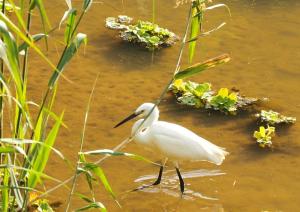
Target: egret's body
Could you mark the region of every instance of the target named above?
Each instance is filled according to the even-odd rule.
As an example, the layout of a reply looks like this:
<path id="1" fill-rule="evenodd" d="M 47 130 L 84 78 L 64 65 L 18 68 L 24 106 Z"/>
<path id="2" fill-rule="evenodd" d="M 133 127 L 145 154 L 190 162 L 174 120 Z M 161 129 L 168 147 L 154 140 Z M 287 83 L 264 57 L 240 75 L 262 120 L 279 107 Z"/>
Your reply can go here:
<path id="1" fill-rule="evenodd" d="M 171 159 L 175 164 L 177 173 L 180 180 L 181 190 L 183 193 L 184 187 L 183 180 L 179 171 L 177 162 L 189 160 L 190 161 L 207 161 L 219 165 L 222 163 L 228 153 L 224 148 L 219 147 L 199 136 L 187 129 L 179 125 L 174 124 L 162 121 L 158 121 L 159 115 L 159 111 L 156 106 L 153 111 L 144 123 L 144 119 L 140 119 L 133 124 L 132 131 L 132 135 L 135 135 L 134 139 L 136 143 L 143 145 L 157 152 L 158 151 L 163 157 Z M 155 105 L 151 103 L 144 103 L 133 114 L 116 126 L 118 126 L 137 116 L 141 116 L 141 118 L 145 118 Z M 158 180 L 153 185 L 159 184 L 162 173 L 162 168 L 161 168 Z"/>
<path id="2" fill-rule="evenodd" d="M 224 149 L 219 147 L 200 137 L 191 131 L 179 125 L 174 124 L 162 121 L 155 121 L 151 126 L 144 128 L 139 132 L 137 134 L 134 139 L 136 143 L 144 145 L 154 150 L 158 150 L 161 154 L 163 156 L 175 161 L 183 161 L 188 160 L 197 161 L 207 161 L 219 165 L 224 161 L 226 153 Z M 135 132 L 139 125 L 142 123 L 143 119 L 139 119 L 135 124 L 133 128 L 133 132 Z"/>

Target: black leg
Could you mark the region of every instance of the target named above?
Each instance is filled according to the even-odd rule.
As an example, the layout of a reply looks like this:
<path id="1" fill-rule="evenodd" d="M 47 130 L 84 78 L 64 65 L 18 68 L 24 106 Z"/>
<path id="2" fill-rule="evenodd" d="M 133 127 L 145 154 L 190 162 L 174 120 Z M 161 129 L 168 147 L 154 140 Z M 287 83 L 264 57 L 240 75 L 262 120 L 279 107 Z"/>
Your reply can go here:
<path id="1" fill-rule="evenodd" d="M 180 188 L 182 195 L 184 192 L 184 182 L 182 177 L 178 168 L 176 166 L 176 171 L 179 178 L 180 184 Z"/>
<path id="2" fill-rule="evenodd" d="M 159 172 L 158 177 L 155 182 L 149 185 L 147 185 L 141 186 L 131 191 L 136 191 L 141 190 L 145 188 L 152 187 L 150 186 L 158 185 L 160 184 L 163 172 L 163 166 L 161 166 Z"/>
<path id="3" fill-rule="evenodd" d="M 163 172 L 163 166 L 161 166 L 159 172 L 159 174 L 157 180 L 151 185 L 156 185 L 160 184 Z"/>

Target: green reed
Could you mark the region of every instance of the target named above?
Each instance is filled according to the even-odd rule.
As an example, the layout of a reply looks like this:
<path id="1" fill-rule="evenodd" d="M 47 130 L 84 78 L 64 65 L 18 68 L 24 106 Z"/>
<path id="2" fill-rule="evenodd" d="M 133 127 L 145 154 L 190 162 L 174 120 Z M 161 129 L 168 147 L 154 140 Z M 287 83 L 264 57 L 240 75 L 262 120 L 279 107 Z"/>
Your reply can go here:
<path id="1" fill-rule="evenodd" d="M 69 10 L 67 11 L 63 22 L 67 22 L 65 29 L 65 47 L 60 57 L 59 61 L 56 66 L 46 55 L 48 48 L 48 42 L 49 32 L 59 29 L 56 27 L 51 27 L 43 1 L 40 0 L 20 1 L 20 7 L 12 0 L 1 1 L 2 11 L 0 14 L 0 34 L 1 38 L 0 47 L 1 67 L 0 80 L 0 106 L 1 112 L 0 133 L 0 152 L 1 156 L 0 167 L 1 190 L 0 195 L 0 207 L 1 211 L 17 210 L 27 210 L 30 196 L 30 192 L 44 193 L 37 190 L 42 182 L 42 178 L 52 180 L 60 183 L 60 181 L 44 173 L 44 170 L 48 162 L 51 152 L 55 153 L 64 160 L 66 160 L 60 151 L 53 147 L 61 126 L 65 126 L 63 122 L 64 111 L 60 115 L 56 115 L 52 110 L 55 100 L 58 80 L 66 66 L 77 52 L 81 44 L 86 44 L 86 35 L 82 33 L 78 33 L 77 29 L 84 15 L 88 10 L 91 4 L 91 0 L 85 0 L 81 9 L 81 15 L 77 17 L 77 9 L 73 8 L 69 0 Z M 27 92 L 28 82 L 27 78 L 30 71 L 38 71 L 28 69 L 28 63 L 32 57 L 29 53 L 30 49 L 34 51 L 54 69 L 49 81 L 48 85 L 43 93 L 45 93 L 43 100 L 40 105 L 29 100 Z M 35 35 L 30 34 L 31 27 L 32 13 L 37 10 L 41 21 L 41 27 L 42 33 Z M 46 50 L 41 49 L 34 43 L 41 39 L 45 40 Z M 35 107 L 39 108 L 38 114 L 33 114 L 29 111 Z M 7 15 L 7 10 L 14 14 L 15 18 L 11 19 L 11 15 Z"/>

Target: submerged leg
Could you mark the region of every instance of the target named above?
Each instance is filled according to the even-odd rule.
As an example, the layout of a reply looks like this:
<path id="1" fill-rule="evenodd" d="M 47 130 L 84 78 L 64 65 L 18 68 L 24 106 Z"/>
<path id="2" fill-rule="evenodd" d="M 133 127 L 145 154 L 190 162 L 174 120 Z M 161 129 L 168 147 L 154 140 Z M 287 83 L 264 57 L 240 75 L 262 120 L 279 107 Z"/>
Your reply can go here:
<path id="1" fill-rule="evenodd" d="M 159 174 L 157 180 L 151 185 L 156 185 L 160 184 L 162 176 L 163 170 L 163 166 L 161 166 L 159 172 Z"/>
<path id="2" fill-rule="evenodd" d="M 177 174 L 179 178 L 180 185 L 180 189 L 182 194 L 184 193 L 184 182 L 179 170 L 177 166 L 176 168 L 175 166 Z"/>
<path id="3" fill-rule="evenodd" d="M 149 185 L 144 185 L 137 188 L 131 191 L 136 191 L 141 190 L 145 188 L 152 187 L 150 186 L 158 185 L 160 184 L 163 172 L 163 170 L 164 166 L 162 166 L 164 165 L 160 166 L 160 168 L 158 176 L 155 182 Z"/>

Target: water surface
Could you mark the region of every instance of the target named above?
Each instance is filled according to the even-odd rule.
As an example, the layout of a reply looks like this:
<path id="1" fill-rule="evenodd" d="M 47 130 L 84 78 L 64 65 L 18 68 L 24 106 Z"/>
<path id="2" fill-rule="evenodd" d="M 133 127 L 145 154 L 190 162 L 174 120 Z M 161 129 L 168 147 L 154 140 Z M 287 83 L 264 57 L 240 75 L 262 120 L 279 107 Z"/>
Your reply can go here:
<path id="1" fill-rule="evenodd" d="M 145 183 L 151 182 L 158 171 L 157 167 L 145 163 L 124 158 L 110 158 L 101 164 L 125 211 L 295 211 L 299 210 L 300 183 L 299 124 L 279 130 L 274 141 L 276 147 L 272 150 L 258 148 L 251 136 L 256 126 L 250 113 L 243 113 L 234 117 L 208 113 L 177 105 L 172 97 L 167 95 L 160 106 L 161 119 L 182 125 L 220 146 L 225 147 L 231 153 L 220 167 L 203 162 L 181 164 L 181 171 L 186 174 L 187 194 L 184 198 L 180 198 L 177 178 L 170 165 L 164 177 L 162 186 L 140 192 L 126 192 Z M 130 134 L 132 122 L 113 130 L 115 124 L 130 113 L 143 102 L 152 102 L 158 97 L 173 73 L 179 49 L 179 45 L 152 54 L 119 41 L 116 33 L 105 28 L 104 23 L 105 17 L 126 14 L 136 19 L 151 20 L 151 1 L 141 0 L 125 0 L 123 7 L 120 1 L 112 1 L 104 0 L 103 3 L 95 3 L 83 21 L 80 30 L 88 35 L 89 43 L 85 52 L 81 51 L 63 73 L 73 84 L 61 79 L 55 109 L 58 113 L 65 109 L 65 122 L 69 128 L 62 130 L 56 145 L 74 164 L 79 150 L 80 134 L 83 123 L 85 107 L 96 75 L 100 75 L 91 107 L 84 150 L 91 150 L 105 148 L 112 149 Z M 260 0 L 262 1 L 238 0 L 223 0 L 231 9 L 232 17 L 223 9 L 209 12 L 205 19 L 204 30 L 208 30 L 224 21 L 228 24 L 224 28 L 208 37 L 200 38 L 195 58 L 195 63 L 223 53 L 229 53 L 233 59 L 229 63 L 203 73 L 191 79 L 200 82 L 211 81 L 215 90 L 224 87 L 236 87 L 244 94 L 255 97 L 267 97 L 271 100 L 263 106 L 300 118 L 299 80 L 300 54 L 300 32 L 299 23 L 300 5 L 298 1 Z M 175 1 L 160 0 L 158 4 L 156 19 L 161 26 L 166 27 L 179 35 L 183 34 L 188 9 L 186 4 L 174 9 Z M 37 102 L 41 99 L 40 90 L 46 87 L 46 80 L 52 70 L 39 59 L 31 62 L 30 82 L 32 86 L 28 91 Z M 62 180 L 72 175 L 73 171 L 54 155 L 47 171 Z M 53 0 L 47 6 L 51 10 L 49 14 L 53 23 L 58 23 L 66 7 L 64 1 Z M 96 187 L 96 198 L 105 204 L 109 211 L 118 211 L 118 207 L 99 183 Z M 155 153 L 147 151 L 131 142 L 123 151 L 139 154 L 155 161 L 159 160 Z M 63 48 L 56 40 L 62 36 L 62 31 L 52 35 L 50 56 L 55 62 L 58 58 L 57 51 Z M 60 188 L 48 198 L 65 202 L 68 192 L 65 188 Z M 79 178 L 77 191 L 90 195 L 84 178 Z M 75 197 L 72 203 L 74 209 L 84 204 Z M 185 53 L 182 67 L 189 65 Z M 48 188 L 55 184 L 49 183 Z M 89 160 L 99 159 L 95 157 Z"/>

